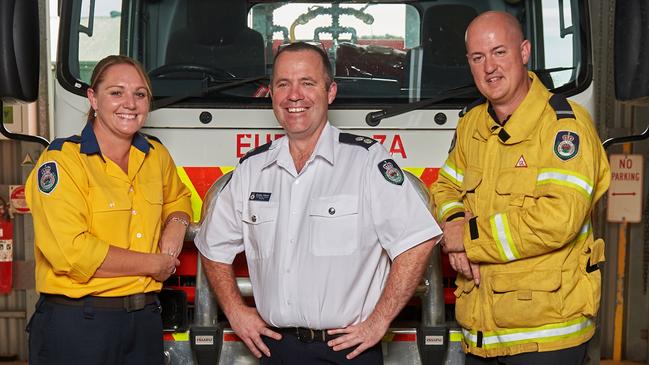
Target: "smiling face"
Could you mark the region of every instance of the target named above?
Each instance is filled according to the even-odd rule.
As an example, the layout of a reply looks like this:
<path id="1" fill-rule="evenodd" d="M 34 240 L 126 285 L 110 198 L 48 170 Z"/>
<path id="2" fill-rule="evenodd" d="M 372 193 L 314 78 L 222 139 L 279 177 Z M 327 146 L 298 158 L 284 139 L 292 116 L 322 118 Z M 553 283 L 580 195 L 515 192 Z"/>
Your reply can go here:
<path id="1" fill-rule="evenodd" d="M 526 67 L 530 53 L 530 42 L 524 39 L 518 23 L 510 14 L 498 12 L 489 12 L 483 14 L 472 21 L 467 30 L 466 41 L 467 57 L 475 83 L 482 94 L 494 105 L 513 112 L 524 99 L 530 87 L 530 83 Z"/>
<path id="2" fill-rule="evenodd" d="M 91 105 L 96 112 L 96 117 L 93 126 L 96 134 L 104 135 L 108 134 L 123 139 L 130 139 L 143 125 L 149 112 L 150 98 L 147 85 L 136 68 L 130 64 L 115 64 L 110 66 L 105 70 L 99 83 L 93 88 L 88 88 L 87 95 Z"/>
<path id="3" fill-rule="evenodd" d="M 337 87 L 333 81 L 327 90 L 327 77 L 321 57 L 314 50 L 301 50 L 297 51 L 287 51 L 280 54 L 275 61 L 271 86 L 271 95 L 274 114 L 290 139 L 317 140 L 327 120 L 328 105 L 335 99 Z"/>

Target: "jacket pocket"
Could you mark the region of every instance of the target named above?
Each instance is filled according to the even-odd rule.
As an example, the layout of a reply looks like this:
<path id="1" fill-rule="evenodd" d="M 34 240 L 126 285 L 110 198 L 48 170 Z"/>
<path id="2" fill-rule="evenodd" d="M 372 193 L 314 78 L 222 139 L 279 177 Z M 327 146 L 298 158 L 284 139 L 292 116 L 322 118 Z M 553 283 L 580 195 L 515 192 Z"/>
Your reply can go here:
<path id="1" fill-rule="evenodd" d="M 463 328 L 473 328 L 477 325 L 475 318 L 476 313 L 474 309 L 476 301 L 475 295 L 478 293 L 475 290 L 475 283 L 473 280 L 469 280 L 462 277 L 458 276 L 456 282 L 457 287 L 454 293 L 456 298 L 455 311 L 457 321 Z"/>
<path id="2" fill-rule="evenodd" d="M 351 195 L 337 195 L 339 196 L 323 197 L 311 200 L 309 206 L 310 242 L 313 255 L 318 256 L 326 256 L 349 255 L 357 249 L 359 240 L 358 213 L 358 197 Z"/>
<path id="3" fill-rule="evenodd" d="M 491 281 L 493 292 L 493 306 L 494 320 L 497 326 L 503 328 L 525 328 L 534 327 L 561 320 L 562 299 L 559 290 L 561 283 L 561 272 L 557 270 L 534 270 L 533 272 L 503 273 L 494 276 Z"/>
<path id="4" fill-rule="evenodd" d="M 512 168 L 502 169 L 499 173 L 495 189 L 497 193 L 501 198 L 508 199 L 508 205 L 521 207 L 531 205 L 529 204 L 525 204 L 526 200 L 531 202 L 534 195 L 536 186 L 537 174 L 537 169 L 529 167 L 527 168 Z"/>
<path id="5" fill-rule="evenodd" d="M 246 244 L 245 250 L 247 258 L 254 259 L 266 258 L 272 253 L 277 224 L 278 205 L 274 203 L 262 202 L 250 202 L 242 214 L 242 219 L 244 223 L 244 241 Z"/>
<path id="6" fill-rule="evenodd" d="M 601 273 L 598 264 L 605 261 L 604 251 L 605 249 L 603 239 L 598 239 L 585 246 L 583 259 L 580 261 L 580 265 L 587 280 L 588 285 L 587 287 L 588 293 L 583 293 L 583 298 L 587 299 L 583 314 L 586 316 L 595 317 L 599 309 L 601 297 Z"/>

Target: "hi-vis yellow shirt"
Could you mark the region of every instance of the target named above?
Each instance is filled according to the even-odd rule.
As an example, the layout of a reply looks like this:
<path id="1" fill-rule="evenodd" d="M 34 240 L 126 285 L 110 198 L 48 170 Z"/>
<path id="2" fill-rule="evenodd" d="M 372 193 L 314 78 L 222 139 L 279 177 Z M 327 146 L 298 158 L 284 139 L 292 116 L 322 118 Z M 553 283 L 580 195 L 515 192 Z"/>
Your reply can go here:
<path id="1" fill-rule="evenodd" d="M 112 161 L 102 156 L 91 122 L 88 122 L 81 135 L 53 141 L 39 159 L 26 184 L 26 197 L 33 216 L 35 235 L 36 289 L 41 293 L 60 294 L 75 298 L 87 295 L 111 297 L 159 291 L 163 284 L 148 276 L 130 276 L 111 278 L 93 278 L 94 273 L 103 262 L 110 245 L 134 251 L 149 253 L 159 252 L 158 244 L 163 223 L 171 212 L 181 211 L 191 215 L 190 192 L 178 176 L 173 160 L 163 145 L 138 133 L 134 136 L 129 156 L 128 174 Z"/>
<path id="2" fill-rule="evenodd" d="M 597 264 L 604 260 L 604 242 L 593 238 L 591 223 L 591 214 L 597 201 L 607 190 L 611 179 L 608 160 L 588 113 L 580 106 L 548 91 L 534 74 L 530 73 L 532 85 L 523 102 L 502 126 L 495 121 L 486 102 L 478 102 L 458 121 L 457 140 L 440 172 L 439 181 L 431 188 L 437 217 L 441 221 L 450 221 L 463 217 L 466 210 L 475 215 L 465 224 L 464 245 L 469 259 L 480 265 L 480 286 L 458 274 L 456 296 L 456 319 L 463 328 L 465 350 L 476 355 L 490 357 L 537 351 L 550 351 L 576 346 L 586 341 L 593 335 L 600 298 L 600 273 Z"/>

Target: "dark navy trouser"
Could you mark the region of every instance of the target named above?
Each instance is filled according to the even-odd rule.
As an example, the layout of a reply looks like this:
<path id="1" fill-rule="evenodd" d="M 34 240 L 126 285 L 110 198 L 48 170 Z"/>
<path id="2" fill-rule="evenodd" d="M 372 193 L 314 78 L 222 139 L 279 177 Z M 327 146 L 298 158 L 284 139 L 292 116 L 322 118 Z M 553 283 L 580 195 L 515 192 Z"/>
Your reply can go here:
<path id="1" fill-rule="evenodd" d="M 164 360 L 163 350 L 161 310 L 159 304 L 149 304 L 140 310 L 129 312 L 123 309 L 114 309 L 94 308 L 89 300 L 82 307 L 48 302 L 42 295 L 36 305 L 36 310 L 26 327 L 29 334 L 29 365 L 66 365 L 73 364 L 96 365 L 112 365 L 116 364 L 133 365 L 162 365 Z"/>
<path id="2" fill-rule="evenodd" d="M 579 365 L 584 363 L 588 346 L 588 342 L 578 346 L 561 350 L 545 352 L 536 352 L 524 353 L 516 355 L 487 358 L 483 358 L 468 354 L 464 365 Z"/>
<path id="3" fill-rule="evenodd" d="M 302 342 L 295 335 L 284 333 L 281 341 L 262 336 L 263 341 L 269 348 L 271 357 L 261 356 L 260 365 L 330 365 L 334 364 L 341 365 L 383 365 L 383 359 L 381 342 L 371 348 L 366 350 L 352 360 L 348 360 L 344 357 L 355 349 L 353 348 L 336 352 L 329 347 L 326 342 L 316 341 L 308 343 Z"/>

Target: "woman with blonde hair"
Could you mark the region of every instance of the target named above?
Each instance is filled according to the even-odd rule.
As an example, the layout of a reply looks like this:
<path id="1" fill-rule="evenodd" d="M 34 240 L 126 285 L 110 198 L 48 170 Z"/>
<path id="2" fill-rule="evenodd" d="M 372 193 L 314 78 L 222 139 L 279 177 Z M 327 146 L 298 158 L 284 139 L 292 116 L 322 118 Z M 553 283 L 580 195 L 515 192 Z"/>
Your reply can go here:
<path id="1" fill-rule="evenodd" d="M 87 123 L 80 135 L 54 140 L 41 156 L 26 185 L 27 200 L 33 215 L 35 235 L 36 288 L 40 295 L 35 312 L 28 325 L 30 364 L 163 364 L 162 322 L 157 294 L 162 288 L 162 282 L 175 272 L 191 210 L 188 190 L 178 177 L 174 163 L 166 148 L 158 141 L 139 132 L 148 115 L 152 96 L 150 82 L 141 65 L 133 59 L 123 56 L 107 56 L 96 65 L 87 94 L 91 106 Z"/>

